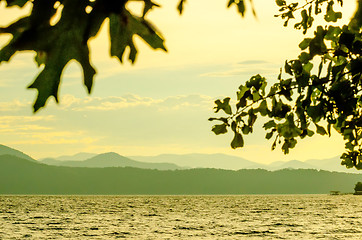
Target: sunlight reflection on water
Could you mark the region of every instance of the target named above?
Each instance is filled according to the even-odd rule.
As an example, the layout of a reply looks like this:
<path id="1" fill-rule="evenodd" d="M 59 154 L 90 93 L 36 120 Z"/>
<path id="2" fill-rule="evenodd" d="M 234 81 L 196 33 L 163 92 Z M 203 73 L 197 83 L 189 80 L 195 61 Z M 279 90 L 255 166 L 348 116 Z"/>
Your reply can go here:
<path id="1" fill-rule="evenodd" d="M 323 195 L 243 195 L 241 196 L 0 196 L 0 239 L 60 239 L 64 238 L 73 239 L 114 239 L 118 238 L 137 239 L 176 239 L 180 238 L 209 239 L 239 239 L 243 238 L 254 239 L 313 239 L 317 238 L 356 239 L 362 234 L 362 197 L 350 195 L 335 196 Z"/>

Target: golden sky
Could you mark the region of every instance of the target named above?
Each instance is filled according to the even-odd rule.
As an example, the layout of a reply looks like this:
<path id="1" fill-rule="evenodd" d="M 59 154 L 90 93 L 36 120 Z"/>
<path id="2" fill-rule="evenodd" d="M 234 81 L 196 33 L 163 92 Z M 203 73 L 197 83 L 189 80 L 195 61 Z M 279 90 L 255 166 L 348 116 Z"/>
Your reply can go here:
<path id="1" fill-rule="evenodd" d="M 181 17 L 176 10 L 177 1 L 157 1 L 162 7 L 151 12 L 148 17 L 165 37 L 168 53 L 153 50 L 146 46 L 142 40 L 136 41 L 140 52 L 135 66 L 128 63 L 121 65 L 118 60 L 109 57 L 109 46 L 107 22 L 104 23 L 101 33 L 90 42 L 92 62 L 98 72 L 92 94 L 88 96 L 81 82 L 81 70 L 77 64 L 70 64 L 64 73 L 60 93 L 60 105 L 55 105 L 53 99 L 49 101 L 47 107 L 33 116 L 31 109 L 31 104 L 35 97 L 35 91 L 26 89 L 39 71 L 32 59 L 34 53 L 18 53 L 9 64 L 0 64 L 0 143 L 24 151 L 36 158 L 56 156 L 81 152 L 92 152 L 99 153 L 109 151 L 117 152 L 122 155 L 155 155 L 165 153 L 183 154 L 188 153 L 224 153 L 239 156 L 256 162 L 265 163 L 280 160 L 323 158 L 333 157 L 341 154 L 344 148 L 344 142 L 335 133 L 333 138 L 315 137 L 299 142 L 296 148 L 287 156 L 283 155 L 280 150 L 270 151 L 271 142 L 264 139 L 265 134 L 261 127 L 251 136 L 246 138 L 246 145 L 243 149 L 231 150 L 229 145 L 233 135 L 215 136 L 211 131 L 212 124 L 206 120 L 213 115 L 213 100 L 227 96 L 234 96 L 239 85 L 255 74 L 260 73 L 272 82 L 286 59 L 292 59 L 298 56 L 298 44 L 304 37 L 302 33 L 290 27 L 284 29 L 282 20 L 272 17 L 278 10 L 273 1 L 254 0 L 257 18 L 253 17 L 250 10 L 245 18 L 241 18 L 235 8 L 227 9 L 225 1 L 188 0 Z M 4 4 L 0 2 L 0 25 L 4 26 L 28 10 L 5 9 Z M 343 9 L 345 23 L 352 14 L 355 6 L 353 1 L 345 1 Z M 0 45 L 4 45 L 10 38 L 4 35 L 0 40 Z M 129 7 L 137 10 L 137 5 Z"/>

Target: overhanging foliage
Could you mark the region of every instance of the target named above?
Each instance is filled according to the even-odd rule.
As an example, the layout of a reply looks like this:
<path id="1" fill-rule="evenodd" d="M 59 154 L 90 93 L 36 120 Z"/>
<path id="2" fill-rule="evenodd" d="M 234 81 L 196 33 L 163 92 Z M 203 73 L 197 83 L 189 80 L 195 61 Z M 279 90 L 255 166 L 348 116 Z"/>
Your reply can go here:
<path id="1" fill-rule="evenodd" d="M 267 132 L 266 139 L 273 139 L 272 150 L 280 143 L 282 151 L 286 154 L 297 144 L 297 140 L 317 134 L 330 136 L 332 126 L 344 139 L 346 152 L 341 156 L 343 165 L 348 168 L 355 167 L 362 170 L 362 56 L 362 36 L 360 18 L 357 11 L 356 16 L 349 24 L 340 27 L 330 24 L 324 27 L 317 25 L 313 38 L 305 38 L 299 45 L 301 52 L 297 59 L 286 61 L 284 66 L 281 70 L 276 83 L 267 89 L 267 80 L 259 75 L 254 76 L 239 87 L 234 112 L 230 104 L 230 98 L 215 101 L 215 112 L 222 110 L 226 113 L 226 117 L 212 118 L 208 119 L 222 122 L 213 127 L 214 134 L 225 134 L 229 128 L 235 134 L 231 144 L 232 148 L 244 147 L 243 135 L 252 134 L 254 125 L 258 117 L 265 117 L 266 121 L 263 127 Z M 302 29 L 305 34 L 312 26 L 313 16 L 322 13 L 326 22 L 333 23 L 342 17 L 342 13 L 333 11 L 334 0 L 312 0 L 299 7 L 298 3 L 287 4 L 284 0 L 275 0 L 280 9 L 281 14 L 277 15 L 285 19 L 285 27 L 296 12 L 300 12 L 302 20 L 293 26 L 297 29 Z M 339 0 L 338 4 L 342 6 L 343 2 Z"/>

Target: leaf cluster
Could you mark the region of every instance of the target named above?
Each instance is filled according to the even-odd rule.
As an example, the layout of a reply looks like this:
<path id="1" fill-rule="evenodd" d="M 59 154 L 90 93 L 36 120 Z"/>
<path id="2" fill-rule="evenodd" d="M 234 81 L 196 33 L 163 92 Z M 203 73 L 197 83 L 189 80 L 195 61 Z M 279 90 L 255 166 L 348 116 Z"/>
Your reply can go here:
<path id="1" fill-rule="evenodd" d="M 299 2 L 288 3 L 284 0 L 276 0 L 276 4 L 278 5 L 280 14 L 275 15 L 275 17 L 281 17 L 284 21 L 284 26 L 286 27 L 291 19 L 295 19 L 295 15 L 299 13 L 300 15 L 301 21 L 294 24 L 294 29 L 302 29 L 304 35 L 308 29 L 312 27 L 314 20 L 314 16 L 321 14 L 324 14 L 324 18 L 326 22 L 335 22 L 342 17 L 342 12 L 335 12 L 333 8 L 335 2 L 334 0 L 312 0 L 306 1 L 302 4 Z M 336 3 L 343 7 L 343 0 L 337 0 Z"/>
<path id="2" fill-rule="evenodd" d="M 296 145 L 298 140 L 318 134 L 330 136 L 332 127 L 343 136 L 345 143 L 345 153 L 341 156 L 343 165 L 349 168 L 354 167 L 362 169 L 362 40 L 361 28 L 357 28 L 352 24 L 339 27 L 331 26 L 317 27 L 312 38 L 305 38 L 299 45 L 301 52 L 297 59 L 286 61 L 284 66 L 281 70 L 276 83 L 266 89 L 267 82 L 265 78 L 259 75 L 255 75 L 239 87 L 235 108 L 229 104 L 231 98 L 226 98 L 222 101 L 216 100 L 215 112 L 222 110 L 226 113 L 226 117 L 216 118 L 210 118 L 211 121 L 219 121 L 223 123 L 213 127 L 214 134 L 224 134 L 230 129 L 234 132 L 234 137 L 231 143 L 231 148 L 244 147 L 243 135 L 252 134 L 255 121 L 262 117 L 268 120 L 262 126 L 267 132 L 265 138 L 273 140 L 272 147 L 273 151 L 280 143 L 282 151 L 286 154 Z"/>
<path id="3" fill-rule="evenodd" d="M 58 89 L 64 67 L 72 60 L 79 62 L 83 70 L 83 81 L 89 93 L 91 92 L 94 76 L 96 72 L 90 61 L 88 43 L 91 38 L 97 35 L 103 22 L 108 18 L 110 23 L 109 28 L 111 44 L 110 55 L 117 57 L 121 62 L 128 47 L 129 51 L 128 58 L 134 64 L 138 52 L 134 40 L 134 36 L 138 36 L 142 39 L 152 48 L 166 50 L 163 38 L 156 28 L 146 18 L 147 13 L 154 7 L 159 7 L 159 5 L 150 0 L 144 0 L 143 15 L 138 17 L 127 8 L 127 0 L 110 1 L 106 0 L 80 0 L 76 1 L 70 0 L 6 0 L 6 7 L 18 6 L 23 8 L 27 3 L 32 6 L 30 15 L 19 19 L 6 27 L 0 28 L 0 34 L 11 34 L 13 38 L 0 52 L 0 63 L 9 61 L 16 52 L 23 51 L 36 51 L 35 60 L 39 66 L 43 67 L 40 73 L 28 88 L 34 88 L 39 92 L 34 105 L 34 113 L 45 105 L 48 98 L 53 96 L 58 103 Z M 59 21 L 52 25 L 52 21 L 58 14 L 60 17 Z"/>

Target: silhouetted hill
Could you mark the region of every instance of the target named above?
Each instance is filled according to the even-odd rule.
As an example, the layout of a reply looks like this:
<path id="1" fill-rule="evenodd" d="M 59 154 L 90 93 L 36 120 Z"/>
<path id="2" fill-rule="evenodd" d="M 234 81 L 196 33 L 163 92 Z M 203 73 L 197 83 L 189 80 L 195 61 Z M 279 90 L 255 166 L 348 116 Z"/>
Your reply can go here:
<path id="1" fill-rule="evenodd" d="M 36 161 L 33 158 L 28 155 L 27 155 L 20 151 L 9 147 L 4 145 L 0 144 L 0 155 L 11 155 L 16 156 L 20 158 L 26 159 L 32 161 Z"/>
<path id="2" fill-rule="evenodd" d="M 352 173 L 362 173 L 362 172 L 355 169 L 348 169 L 340 164 L 341 160 L 337 157 L 326 159 L 322 159 L 302 161 L 297 160 L 285 161 L 278 161 L 267 164 L 262 164 L 247 160 L 243 158 L 239 157 L 222 154 L 186 154 L 182 155 L 170 154 L 163 154 L 156 156 L 130 156 L 129 158 L 145 162 L 155 162 L 153 163 L 168 162 L 173 163 L 186 168 L 213 168 L 230 170 L 249 169 L 264 169 L 272 171 L 288 168 L 297 169 L 312 169 L 341 172 Z"/>
<path id="3" fill-rule="evenodd" d="M 165 171 L 145 169 L 129 168 L 79 168 L 51 166 L 34 162 L 8 155 L 2 155 L 0 159 L 0 194 L 7 194 L 291 194 L 316 193 L 320 194 L 327 193 L 331 190 L 336 190 L 344 192 L 352 192 L 355 183 L 362 180 L 362 175 L 312 170 L 296 170 L 288 169 L 270 172 L 266 170 L 256 169 L 234 171 L 228 170 L 210 169 L 169 170 Z"/>
<path id="4" fill-rule="evenodd" d="M 72 155 L 65 155 L 54 158 L 51 158 L 57 161 L 83 161 L 93 157 L 97 155 L 98 154 L 93 153 L 82 152 Z M 46 160 L 44 159 L 40 159 L 40 161 Z"/>
<path id="5" fill-rule="evenodd" d="M 95 168 L 104 167 L 129 167 L 144 168 L 151 169 L 166 170 L 181 169 L 181 167 L 171 163 L 146 163 L 133 160 L 113 152 L 108 152 L 110 153 L 105 153 L 97 155 L 89 159 L 82 161 L 60 161 L 50 158 L 43 159 L 41 162 L 50 165 L 60 166 L 79 167 L 97 167 Z"/>
<path id="6" fill-rule="evenodd" d="M 178 166 L 190 168 L 208 168 L 225 169 L 234 170 L 256 168 L 263 168 L 264 165 L 253 162 L 240 157 L 233 156 L 222 154 L 186 154 L 182 155 L 170 154 L 164 154 L 156 156 L 130 156 L 130 158 L 140 161 L 145 162 L 149 162 L 158 163 L 165 162 L 177 164 Z"/>
<path id="7" fill-rule="evenodd" d="M 269 170 L 278 170 L 287 168 L 298 169 L 316 169 L 316 167 L 314 165 L 304 162 L 296 160 L 293 160 L 289 161 L 285 161 L 287 162 L 280 161 L 274 162 L 262 168 Z"/>
<path id="8" fill-rule="evenodd" d="M 354 168 L 348 169 L 343 165 L 341 165 L 341 160 L 339 156 L 336 156 L 336 157 L 325 159 L 319 160 L 321 159 L 315 159 L 304 161 L 307 163 L 313 165 L 315 169 L 321 169 L 329 171 L 347 172 L 352 173 L 362 173 L 362 171 Z"/>

